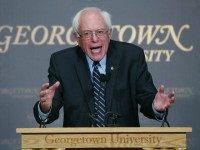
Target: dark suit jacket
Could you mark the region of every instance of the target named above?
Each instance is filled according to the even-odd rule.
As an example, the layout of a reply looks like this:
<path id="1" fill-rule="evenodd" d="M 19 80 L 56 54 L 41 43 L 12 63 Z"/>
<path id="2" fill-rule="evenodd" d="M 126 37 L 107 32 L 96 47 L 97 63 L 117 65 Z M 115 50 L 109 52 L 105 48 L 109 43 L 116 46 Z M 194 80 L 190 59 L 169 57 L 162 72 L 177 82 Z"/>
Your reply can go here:
<path id="1" fill-rule="evenodd" d="M 110 77 L 106 84 L 106 104 L 107 112 L 116 113 L 120 115 L 116 122 L 118 126 L 139 126 L 138 113 L 138 104 L 141 105 L 140 111 L 146 116 L 150 118 L 155 118 L 152 108 L 152 103 L 157 91 L 153 83 L 152 78 L 147 69 L 147 65 L 145 61 L 143 50 L 135 45 L 111 40 L 108 48 L 106 71 Z M 64 118 L 63 127 L 80 127 L 91 126 L 91 119 L 90 114 L 94 114 L 94 109 L 93 90 L 90 73 L 85 55 L 79 46 L 77 46 L 57 52 L 51 55 L 48 79 L 51 85 L 52 84 L 59 80 L 61 84 L 55 94 L 53 101 L 51 112 L 49 115 L 47 123 L 51 123 L 59 117 L 59 111 L 61 107 L 64 107 Z M 37 106 L 38 101 L 34 107 L 34 115 L 38 123 L 40 123 Z"/>

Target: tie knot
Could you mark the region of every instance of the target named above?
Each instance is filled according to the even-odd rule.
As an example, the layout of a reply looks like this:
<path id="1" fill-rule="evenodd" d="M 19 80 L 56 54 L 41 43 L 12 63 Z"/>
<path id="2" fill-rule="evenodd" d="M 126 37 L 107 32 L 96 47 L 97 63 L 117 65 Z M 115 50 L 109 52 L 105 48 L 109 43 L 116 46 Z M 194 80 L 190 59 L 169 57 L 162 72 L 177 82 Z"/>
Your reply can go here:
<path id="1" fill-rule="evenodd" d="M 100 66 L 100 65 L 99 61 L 94 61 L 93 63 L 93 67 Z"/>

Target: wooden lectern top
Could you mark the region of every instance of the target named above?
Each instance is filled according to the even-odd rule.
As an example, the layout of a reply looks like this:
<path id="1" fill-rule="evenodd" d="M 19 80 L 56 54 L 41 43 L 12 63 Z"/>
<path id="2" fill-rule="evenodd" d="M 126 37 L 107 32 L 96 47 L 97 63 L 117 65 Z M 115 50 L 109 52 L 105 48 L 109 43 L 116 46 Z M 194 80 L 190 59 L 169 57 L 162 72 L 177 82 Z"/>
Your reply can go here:
<path id="1" fill-rule="evenodd" d="M 171 148 L 181 150 L 187 148 L 186 141 L 186 132 L 192 132 L 192 128 L 188 127 L 83 127 L 79 128 L 71 127 L 65 128 L 17 128 L 16 131 L 21 134 L 21 141 L 22 149 L 48 148 L 52 149 L 53 148 L 64 148 L 62 149 L 69 148 L 71 149 L 76 148 L 84 148 L 96 149 L 103 148 L 105 149 L 110 148 L 114 149 L 119 148 L 141 148 L 145 149 L 164 148 Z"/>
<path id="2" fill-rule="evenodd" d="M 120 133 L 118 132 L 123 133 L 160 133 L 158 132 L 167 133 L 180 133 L 180 132 L 184 133 L 188 132 L 192 132 L 192 128 L 190 127 L 65 127 L 63 128 L 17 128 L 16 131 L 18 133 Z"/>

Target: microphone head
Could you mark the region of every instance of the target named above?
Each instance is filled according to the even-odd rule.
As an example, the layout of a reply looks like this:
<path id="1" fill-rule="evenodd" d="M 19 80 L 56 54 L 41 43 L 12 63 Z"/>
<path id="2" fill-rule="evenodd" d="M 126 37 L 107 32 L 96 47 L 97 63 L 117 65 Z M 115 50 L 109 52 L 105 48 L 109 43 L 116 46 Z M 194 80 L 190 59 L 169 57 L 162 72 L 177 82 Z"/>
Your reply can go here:
<path id="1" fill-rule="evenodd" d="M 105 82 L 109 81 L 110 77 L 110 75 L 108 74 L 100 74 L 100 80 L 101 82 Z"/>

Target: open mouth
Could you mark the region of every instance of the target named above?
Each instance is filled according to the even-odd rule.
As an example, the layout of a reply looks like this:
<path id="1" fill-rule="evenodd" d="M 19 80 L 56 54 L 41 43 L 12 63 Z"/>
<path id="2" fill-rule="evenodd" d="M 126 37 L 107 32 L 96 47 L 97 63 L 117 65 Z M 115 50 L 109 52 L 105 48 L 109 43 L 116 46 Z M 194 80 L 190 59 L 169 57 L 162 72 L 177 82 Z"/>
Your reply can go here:
<path id="1" fill-rule="evenodd" d="M 91 50 L 93 53 L 97 53 L 101 51 L 102 47 L 103 46 L 93 46 L 95 47 L 91 47 Z"/>

